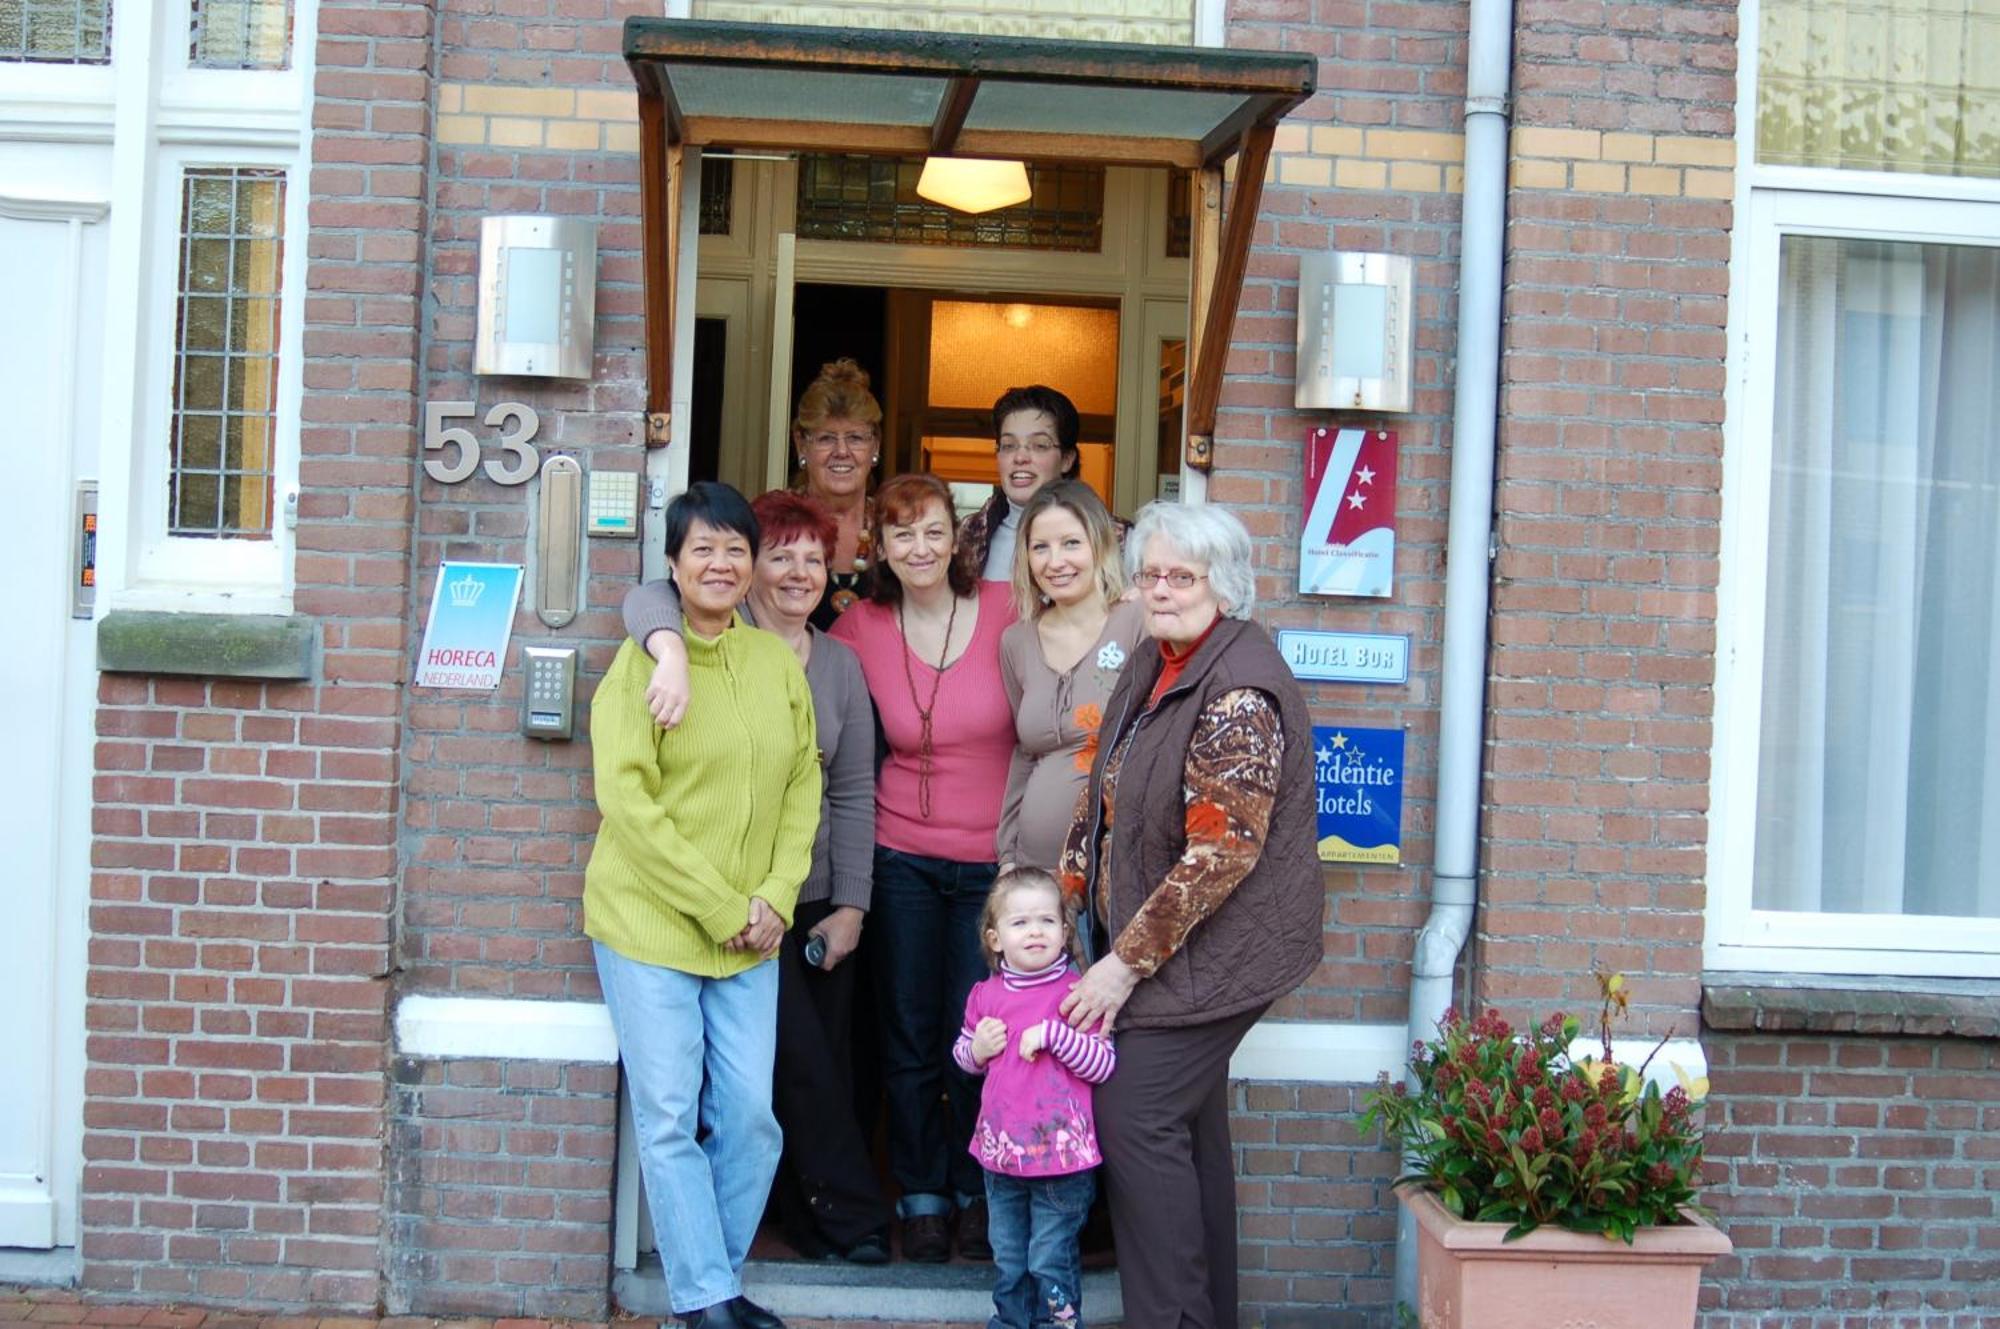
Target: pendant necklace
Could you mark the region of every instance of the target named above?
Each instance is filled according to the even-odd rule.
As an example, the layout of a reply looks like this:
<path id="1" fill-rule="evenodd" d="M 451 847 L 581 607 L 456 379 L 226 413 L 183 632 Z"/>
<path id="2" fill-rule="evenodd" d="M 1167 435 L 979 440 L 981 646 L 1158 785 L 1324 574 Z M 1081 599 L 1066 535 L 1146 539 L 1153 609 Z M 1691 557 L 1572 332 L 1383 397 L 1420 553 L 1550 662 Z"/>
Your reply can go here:
<path id="1" fill-rule="evenodd" d="M 959 598 L 954 594 L 951 598 L 951 606 L 928 705 L 920 701 L 910 661 L 913 652 L 909 643 L 903 602 L 899 600 L 897 608 L 898 626 L 904 642 L 903 662 L 910 698 L 920 720 L 918 801 L 920 815 L 926 819 L 931 817 L 931 793 L 930 782 L 933 753 L 933 716 L 942 682 L 942 676 L 949 650 Z"/>

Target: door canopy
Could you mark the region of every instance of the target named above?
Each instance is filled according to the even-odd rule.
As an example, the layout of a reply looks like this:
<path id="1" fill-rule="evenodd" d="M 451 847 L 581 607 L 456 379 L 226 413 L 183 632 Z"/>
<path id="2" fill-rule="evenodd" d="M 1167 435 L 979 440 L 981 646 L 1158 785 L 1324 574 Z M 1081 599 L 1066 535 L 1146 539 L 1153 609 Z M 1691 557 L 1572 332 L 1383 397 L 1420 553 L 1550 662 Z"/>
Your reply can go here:
<path id="1" fill-rule="evenodd" d="M 712 146 L 746 150 L 1011 159 L 1024 161 L 1182 167 L 1196 172 L 1188 404 L 1188 463 L 1207 469 L 1221 375 L 1275 125 L 1316 89 L 1316 58 L 1302 54 L 633 17 L 625 21 L 624 52 L 640 93 L 649 378 L 649 444 L 666 443 L 682 150 Z M 1227 211 L 1223 210 L 1221 167 L 1237 157 Z"/>

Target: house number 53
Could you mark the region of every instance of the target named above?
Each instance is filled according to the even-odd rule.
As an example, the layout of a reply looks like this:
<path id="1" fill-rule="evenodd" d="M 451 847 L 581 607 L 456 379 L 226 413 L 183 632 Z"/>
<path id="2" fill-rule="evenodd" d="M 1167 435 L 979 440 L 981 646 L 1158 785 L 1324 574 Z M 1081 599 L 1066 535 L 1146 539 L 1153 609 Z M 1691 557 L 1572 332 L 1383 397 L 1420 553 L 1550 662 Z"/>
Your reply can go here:
<path id="1" fill-rule="evenodd" d="M 432 401 L 425 404 L 424 448 L 428 454 L 455 450 L 455 457 L 427 456 L 424 462 L 425 474 L 442 485 L 463 482 L 481 467 L 479 438 L 468 428 L 448 422 L 473 417 L 478 409 L 473 401 Z M 506 457 L 485 459 L 483 468 L 488 478 L 500 485 L 519 485 L 531 478 L 539 469 L 540 457 L 532 442 L 539 429 L 539 415 L 528 404 L 506 401 L 493 406 L 483 418 L 489 428 L 513 427 L 503 430 L 498 441 Z"/>

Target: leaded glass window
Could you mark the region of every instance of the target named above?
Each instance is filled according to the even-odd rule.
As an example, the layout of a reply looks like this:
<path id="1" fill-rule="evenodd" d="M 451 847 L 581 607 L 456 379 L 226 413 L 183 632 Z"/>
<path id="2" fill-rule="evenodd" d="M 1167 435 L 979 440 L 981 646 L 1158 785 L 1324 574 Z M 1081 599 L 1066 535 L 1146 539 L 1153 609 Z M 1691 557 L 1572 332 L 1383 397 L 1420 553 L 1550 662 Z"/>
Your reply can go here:
<path id="1" fill-rule="evenodd" d="M 1192 172 L 1184 169 L 1171 169 L 1167 175 L 1165 256 L 1171 258 L 1186 258 L 1191 256 L 1192 221 L 1191 199 L 1192 193 Z"/>
<path id="2" fill-rule="evenodd" d="M 734 178 L 734 161 L 727 157 L 704 156 L 701 160 L 698 233 L 704 235 L 727 235 L 731 233 Z"/>
<path id="3" fill-rule="evenodd" d="M 268 538 L 271 528 L 279 358 L 285 174 L 281 169 L 189 168 L 183 174 L 176 355 L 172 407 L 168 530 L 175 536 Z"/>
<path id="4" fill-rule="evenodd" d="M 71 64 L 105 64 L 110 61 L 110 0 L 0 0 L 0 62 L 21 62 Z"/>
<path id="5" fill-rule="evenodd" d="M 797 233 L 802 238 L 907 244 L 1085 252 L 1099 252 L 1102 243 L 1104 174 L 1102 166 L 1029 164 L 1028 171 L 1033 195 L 1025 204 L 976 215 L 960 213 L 919 197 L 915 190 L 923 165 L 922 160 L 852 155 L 806 154 L 799 159 Z"/>
<path id="6" fill-rule="evenodd" d="M 292 5 L 290 0 L 191 0 L 189 62 L 192 67 L 237 70 L 289 68 L 292 31 Z"/>
<path id="7" fill-rule="evenodd" d="M 1757 160 L 1767 164 L 2000 178 L 2000 0 L 1765 0 L 1758 11 Z"/>

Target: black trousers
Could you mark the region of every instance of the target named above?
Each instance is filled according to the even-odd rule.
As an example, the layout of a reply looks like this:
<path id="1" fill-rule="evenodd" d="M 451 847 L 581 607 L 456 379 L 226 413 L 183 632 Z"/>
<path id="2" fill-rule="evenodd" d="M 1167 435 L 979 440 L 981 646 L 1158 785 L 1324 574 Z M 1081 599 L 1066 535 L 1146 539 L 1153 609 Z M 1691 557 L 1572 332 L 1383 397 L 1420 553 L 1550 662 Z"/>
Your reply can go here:
<path id="1" fill-rule="evenodd" d="M 784 1148 L 773 1192 L 773 1206 L 788 1238 L 807 1256 L 822 1254 L 825 1247 L 844 1249 L 887 1224 L 890 1212 L 875 1176 L 870 1150 L 850 1109 L 854 1100 L 851 1037 L 854 998 L 860 966 L 852 955 L 830 972 L 808 966 L 802 953 L 811 929 L 832 911 L 829 901 L 801 903 L 780 949 L 776 1063 L 772 1103 L 784 1134 Z"/>
<path id="2" fill-rule="evenodd" d="M 1200 1025 L 1163 1029 L 1121 1030 L 1116 1037 L 1118 1065 L 1111 1079 L 1096 1088 L 1094 1109 L 1116 1245 L 1125 1323 L 1150 1329 L 1238 1329 L 1238 1243 L 1233 1158 L 1229 1133 L 1228 1070 L 1231 1055 L 1263 1011 L 1259 1009 Z"/>
<path id="3" fill-rule="evenodd" d="M 961 1071 L 950 1055 L 972 987 L 989 974 L 979 941 L 979 922 L 996 870 L 995 864 L 962 862 L 892 850 L 877 844 L 870 926 L 880 1029 L 891 1171 L 902 1192 L 901 1215 L 942 1214 L 984 1194 L 984 1172 L 967 1148 L 979 1114 L 982 1081 Z"/>

